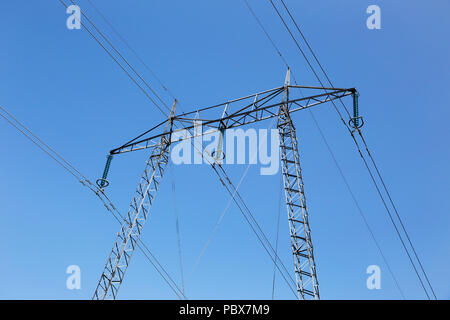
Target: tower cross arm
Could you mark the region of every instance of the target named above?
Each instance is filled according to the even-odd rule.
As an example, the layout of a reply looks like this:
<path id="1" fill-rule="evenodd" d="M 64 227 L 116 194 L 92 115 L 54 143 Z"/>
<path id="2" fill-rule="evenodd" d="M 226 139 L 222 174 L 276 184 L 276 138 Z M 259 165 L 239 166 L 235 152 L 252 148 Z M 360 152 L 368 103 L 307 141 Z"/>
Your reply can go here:
<path id="1" fill-rule="evenodd" d="M 278 110 L 282 103 L 277 101 L 275 103 L 275 98 L 283 94 L 285 87 L 268 90 L 262 93 L 252 95 L 242 98 L 233 100 L 214 106 L 200 109 L 190 112 L 172 116 L 171 121 L 179 126 L 171 131 L 165 131 L 155 134 L 156 131 L 164 125 L 167 121 L 162 122 L 149 130 L 143 133 L 121 146 L 110 151 L 111 155 L 124 153 L 152 148 L 158 145 L 161 137 L 170 135 L 174 132 L 183 130 L 188 133 L 177 140 L 180 141 L 194 137 L 195 133 L 196 122 L 201 122 L 202 126 L 206 128 L 220 130 L 233 128 L 273 118 L 278 116 Z M 286 102 L 289 108 L 289 112 L 292 113 L 319 105 L 354 94 L 357 90 L 353 88 L 348 89 L 340 88 L 329 88 L 306 86 L 288 85 L 288 89 L 293 89 L 289 98 Z M 299 89 L 316 91 L 320 90 L 325 92 L 312 94 L 307 96 L 295 96 L 292 92 L 300 93 Z M 222 117 L 217 118 L 217 113 L 219 115 L 223 107 Z"/>

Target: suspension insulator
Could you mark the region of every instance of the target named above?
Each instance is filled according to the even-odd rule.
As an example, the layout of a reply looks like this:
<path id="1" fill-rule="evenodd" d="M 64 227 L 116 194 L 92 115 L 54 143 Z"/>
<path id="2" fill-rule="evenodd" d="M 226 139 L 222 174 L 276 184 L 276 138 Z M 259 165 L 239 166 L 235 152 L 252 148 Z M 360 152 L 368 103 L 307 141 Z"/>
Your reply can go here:
<path id="1" fill-rule="evenodd" d="M 96 182 L 98 186 L 102 189 L 108 186 L 109 186 L 109 182 L 107 179 L 111 163 L 113 157 L 111 154 L 107 156 L 107 160 L 105 166 L 102 178 L 98 179 Z"/>
<path id="2" fill-rule="evenodd" d="M 356 129 L 360 128 L 363 126 L 364 122 L 361 116 L 359 116 L 359 93 L 355 91 L 354 91 L 352 95 L 353 97 L 353 116 L 350 120 L 349 122 L 350 126 Z"/>
<path id="3" fill-rule="evenodd" d="M 223 141 L 225 130 L 226 129 L 222 127 L 218 129 L 220 134 L 218 143 L 217 150 L 214 150 L 211 155 L 217 161 L 223 161 L 225 158 L 225 154 L 223 150 Z"/>

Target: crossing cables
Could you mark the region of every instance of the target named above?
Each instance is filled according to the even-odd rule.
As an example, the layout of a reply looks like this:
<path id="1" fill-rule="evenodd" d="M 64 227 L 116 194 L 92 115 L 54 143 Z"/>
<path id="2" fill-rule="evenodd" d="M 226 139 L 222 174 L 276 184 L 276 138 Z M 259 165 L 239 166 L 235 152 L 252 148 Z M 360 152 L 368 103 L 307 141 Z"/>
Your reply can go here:
<path id="1" fill-rule="evenodd" d="M 143 77 L 128 61 L 112 43 L 106 36 L 92 21 L 85 13 L 82 9 L 81 12 L 82 16 L 88 21 L 88 25 L 82 21 L 85 19 L 79 19 L 80 24 L 103 49 L 142 92 L 151 103 L 155 106 L 168 118 L 168 113 L 164 110 L 170 111 L 169 107 L 151 86 Z M 66 9 L 69 7 L 63 0 L 58 0 Z M 71 0 L 69 1 L 75 6 L 75 1 Z"/>
<path id="2" fill-rule="evenodd" d="M 430 291 L 432 296 L 437 299 L 435 292 L 426 272 L 396 207 L 393 200 L 390 192 L 384 181 L 384 180 L 360 128 L 351 129 L 334 102 L 332 101 L 333 106 L 341 120 L 350 134 L 367 170 L 392 224 L 405 252 L 426 295 L 430 299 Z M 273 0 L 269 0 L 270 3 L 302 55 L 316 78 L 321 85 L 325 87 L 322 81 L 305 52 L 301 47 L 297 39 L 278 8 L 274 3 Z M 314 60 L 318 65 L 330 86 L 334 86 L 320 61 L 291 13 L 284 0 L 280 0 L 284 9 L 287 13 L 289 18 L 293 24 L 311 53 Z M 344 102 L 339 98 L 341 105 L 351 120 L 351 116 Z M 355 135 L 356 131 L 362 143 L 365 154 L 361 149 L 360 143 Z M 388 206 L 388 202 L 390 204 L 399 223 L 395 221 L 394 216 Z M 383 195 L 382 190 L 387 195 L 388 201 Z M 371 159 L 367 162 L 366 155 Z M 368 164 L 372 163 L 372 168 Z"/>
<path id="3" fill-rule="evenodd" d="M 23 135 L 70 174 L 84 186 L 86 187 L 98 197 L 105 207 L 113 216 L 118 223 L 121 224 L 125 221 L 123 216 L 114 205 L 102 189 L 99 188 L 77 169 L 67 160 L 64 158 L 45 142 L 35 134 L 2 106 L 0 106 L 0 117 L 4 118 L 8 123 Z M 148 260 L 179 299 L 186 299 L 185 295 L 158 260 L 143 241 L 139 239 L 137 246 L 144 255 L 147 260 Z"/>

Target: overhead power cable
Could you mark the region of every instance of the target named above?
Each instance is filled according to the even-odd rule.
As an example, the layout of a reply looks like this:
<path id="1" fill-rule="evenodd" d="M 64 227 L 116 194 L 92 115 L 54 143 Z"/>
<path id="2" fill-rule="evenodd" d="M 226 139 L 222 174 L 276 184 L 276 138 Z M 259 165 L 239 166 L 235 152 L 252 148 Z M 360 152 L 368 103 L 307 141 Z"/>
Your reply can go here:
<path id="1" fill-rule="evenodd" d="M 152 93 L 156 96 L 161 103 L 170 111 L 169 107 L 167 105 L 153 89 L 143 77 L 128 61 L 116 48 L 106 36 L 84 12 L 85 11 L 81 11 L 83 15 L 94 28 L 109 45 L 119 56 L 132 70 Z M 121 34 L 117 30 L 100 11 L 91 1 L 88 1 L 95 10 L 108 25 L 119 38 L 138 59 L 146 68 L 159 83 L 163 89 L 167 91 L 173 99 L 176 99 L 170 91 L 161 81 L 137 53 L 129 44 Z M 175 206 L 176 225 L 177 239 L 179 255 L 180 270 L 181 274 L 182 291 L 184 292 L 185 288 L 184 287 L 183 266 L 182 264 L 181 241 L 179 227 L 179 221 L 178 216 L 177 209 Z M 172 186 L 174 197 L 174 204 L 176 207 L 175 189 L 175 185 L 172 177 Z M 73 0 L 69 0 L 74 4 L 75 4 Z"/>
<path id="2" fill-rule="evenodd" d="M 176 189 L 175 187 L 174 170 L 173 165 L 170 165 L 171 173 L 173 201 L 174 212 L 175 218 L 177 240 L 178 250 L 179 260 L 180 270 L 182 289 L 183 292 L 185 292 L 185 286 L 184 277 L 183 266 L 182 253 L 181 238 L 179 224 L 179 217 L 177 207 Z"/>
<path id="3" fill-rule="evenodd" d="M 140 73 L 135 70 L 135 69 L 128 61 L 116 48 L 104 34 L 92 21 L 84 12 L 85 11 L 81 10 L 81 13 L 83 17 L 87 19 L 87 20 L 94 28 L 100 35 L 126 64 L 138 77 L 144 84 L 153 94 L 165 107 L 167 109 L 170 111 L 170 109 L 167 105 L 160 97 L 156 92 L 141 75 Z M 75 4 L 74 0 L 70 0 L 72 4 L 76 5 Z"/>
<path id="4" fill-rule="evenodd" d="M 94 27 L 110 45 L 110 46 L 114 48 L 115 51 L 119 54 L 122 59 L 126 61 L 127 65 L 129 65 L 127 61 L 126 60 L 110 42 L 111 41 L 107 40 L 103 33 L 101 32 L 85 14 L 83 14 Z M 142 78 L 136 71 L 135 69 L 130 66 L 135 73 L 145 82 L 143 83 L 147 83 Z M 252 220 L 257 223 L 252 214 L 251 216 Z M 70 1 L 73 3 L 73 1 L 71 0 Z M 239 197 L 241 196 L 238 193 Z M 258 227 L 260 230 L 259 224 Z M 243 201 L 242 197 L 241 200 Z M 168 108 L 167 105 L 166 107 Z M 225 171 L 224 172 L 226 175 Z M 262 233 L 262 230 L 261 231 Z M 265 235 L 264 236 L 265 238 Z M 267 240 L 267 237 L 266 238 Z"/>
<path id="5" fill-rule="evenodd" d="M 125 45 L 152 76 L 159 84 L 168 94 L 172 99 L 178 101 L 178 106 L 183 112 L 183 107 L 180 101 L 175 96 L 172 92 L 162 81 L 124 37 L 92 1 L 88 0 L 89 3 L 106 24 L 109 26 L 112 31 Z M 129 67 L 138 77 L 144 84 L 157 98 L 164 106 L 166 110 L 170 112 L 170 108 L 158 94 L 149 84 L 139 72 L 128 61 L 124 56 L 111 42 L 105 35 L 105 33 L 100 30 L 91 19 L 89 19 L 85 13 L 81 11 L 83 15 L 94 28 L 109 45 Z M 158 107 L 163 114 L 167 117 L 166 113 L 160 109 L 160 105 Z M 75 1 L 69 0 L 73 3 Z"/>
<path id="6" fill-rule="evenodd" d="M 113 32 L 125 45 L 141 63 L 150 73 L 160 85 L 169 95 L 173 100 L 177 99 L 178 100 L 175 96 L 171 91 L 148 65 L 144 60 L 129 43 L 125 38 L 109 20 L 98 8 L 91 0 L 87 0 L 97 13 L 105 22 L 109 26 Z"/>
<path id="7" fill-rule="evenodd" d="M 102 47 L 121 68 L 128 76 L 144 93 L 158 108 L 163 114 L 167 116 L 167 115 L 162 109 L 150 96 L 142 86 L 138 82 L 125 68 L 111 53 L 87 27 L 83 24 L 82 24 L 91 35 Z M 136 71 L 120 53 L 110 42 L 99 30 L 90 20 L 84 13 L 83 14 L 87 19 L 94 27 L 100 34 L 109 44 L 113 49 L 125 62 L 132 70 L 157 97 L 164 105 L 168 109 L 167 105 L 165 104 L 142 77 Z M 68 7 L 60 0 L 58 0 L 66 7 Z M 71 0 L 72 4 L 74 2 Z"/>
<path id="8" fill-rule="evenodd" d="M 167 117 L 167 114 L 158 103 L 155 102 L 148 93 L 138 81 L 130 74 L 132 73 L 126 70 L 126 69 L 119 60 L 122 60 L 144 84 L 163 105 L 166 109 L 170 111 L 170 109 L 167 105 L 159 96 L 156 92 L 143 77 L 128 61 L 95 24 L 82 10 L 81 12 L 83 17 L 90 23 L 97 32 L 107 43 L 118 56 L 119 58 L 115 57 L 106 47 L 106 45 L 101 42 L 88 27 L 87 25 L 80 21 L 81 24 L 101 47 L 105 50 L 108 54 L 116 63 L 127 75 L 141 90 L 154 105 Z M 152 73 L 156 79 L 156 76 L 145 63 L 141 58 L 140 60 Z M 115 28 L 113 28 L 114 32 L 118 34 L 121 38 L 125 42 L 127 41 L 119 34 Z M 97 12 L 101 14 L 97 8 L 91 3 L 91 4 Z M 137 53 L 126 43 L 129 48 L 137 55 Z M 59 1 L 67 8 L 66 4 L 60 0 Z M 165 88 L 159 79 L 157 79 L 164 88 Z M 76 4 L 74 1 L 70 0 L 72 4 Z M 101 15 L 104 20 L 107 21 L 105 17 Z M 176 227 L 179 231 L 179 227 L 178 223 Z M 185 291 L 183 287 L 183 290 L 179 290 L 182 292 Z M 112 28 L 112 26 L 108 21 L 108 23 Z"/>
<path id="9" fill-rule="evenodd" d="M 190 273 L 188 281 L 191 278 L 197 267 L 201 259 L 209 246 L 211 242 L 213 237 L 217 231 L 224 217 L 233 201 L 233 199 L 240 187 L 243 181 L 247 174 L 250 167 L 250 164 L 248 164 L 243 174 L 240 179 L 235 191 L 232 196 L 231 196 L 214 227 L 209 236 L 205 244 L 204 244 L 200 253 L 196 259 L 193 267 Z"/>
<path id="10" fill-rule="evenodd" d="M 372 181 L 374 184 L 380 197 L 397 234 L 419 280 L 428 298 L 430 298 L 428 292 L 411 256 L 409 251 L 386 203 L 376 180 L 366 160 L 352 131 L 347 124 L 338 110 L 333 100 L 332 102 L 335 108 L 342 121 L 351 135 L 368 171 Z M 403 231 L 416 259 L 428 285 L 435 299 L 437 299 L 434 290 L 424 269 L 421 261 L 418 255 L 395 205 L 388 189 L 384 182 L 384 180 L 366 143 L 361 130 L 357 127 L 356 130 L 361 138 L 374 168 L 385 192 L 388 196 L 389 200 Z M 310 67 L 315 76 L 321 85 L 324 86 L 320 78 L 304 52 L 284 19 L 272 0 L 269 0 L 277 14 L 280 18 L 289 34 L 296 44 L 298 48 Z M 299 33 L 307 45 L 313 56 L 330 85 L 333 86 L 331 81 L 303 33 L 287 7 L 284 1 L 280 0 Z M 349 117 L 351 117 L 349 112 L 343 101 L 339 99 Z"/>
<path id="11" fill-rule="evenodd" d="M 238 186 L 234 186 L 226 172 L 220 163 L 215 158 L 210 155 L 214 162 L 211 162 L 208 158 L 204 158 L 217 175 L 220 181 L 230 195 L 232 201 L 234 201 L 236 205 L 263 248 L 271 260 L 272 260 L 288 286 L 294 295 L 297 296 L 294 288 L 295 286 L 295 282 L 284 264 L 279 258 L 270 242 L 253 215 L 238 191 L 240 185 L 248 170 L 248 166 L 241 179 Z M 217 227 L 229 207 L 229 203 L 228 203 L 213 231 L 212 234 L 217 230 Z M 211 235 L 207 243 L 202 250 L 201 256 L 204 252 L 211 239 Z M 201 150 L 198 149 L 196 145 L 192 143 L 192 144 L 196 151 L 202 154 Z M 198 260 L 197 258 L 196 264 L 198 264 Z"/>
<path id="12" fill-rule="evenodd" d="M 316 118 L 312 112 L 310 112 L 312 119 L 319 131 L 320 135 L 323 140 L 326 147 L 330 154 L 337 169 L 352 199 L 355 204 L 362 219 L 384 262 L 387 267 L 390 274 L 393 279 L 395 284 L 401 295 L 404 300 L 405 298 L 404 293 L 400 286 L 396 277 L 393 272 L 392 268 L 388 262 L 386 257 L 368 222 L 364 213 L 356 198 L 356 197 L 340 165 L 335 156 L 333 151 L 324 134 Z"/>
<path id="13" fill-rule="evenodd" d="M 350 185 L 344 174 L 342 169 L 335 156 L 323 132 L 320 127 L 318 122 L 314 115 L 312 110 L 308 109 L 315 125 L 319 132 L 325 145 L 331 156 L 336 167 L 340 174 L 343 181 L 346 186 L 349 193 L 367 229 L 383 260 L 386 265 L 393 280 L 402 297 L 405 298 L 402 290 L 395 275 L 392 270 L 389 263 L 386 258 L 368 222 L 362 209 L 358 202 Z M 290 69 L 292 77 L 296 85 L 298 84 L 293 71 L 283 54 L 264 26 L 262 22 L 258 17 L 255 12 L 252 8 L 247 0 L 244 0 L 250 12 L 255 19 L 265 35 L 271 43 L 273 47 L 280 57 L 288 69 Z M 299 89 L 300 93 L 303 90 Z"/>
<path id="14" fill-rule="evenodd" d="M 402 229 L 405 234 L 410 245 L 422 271 L 428 284 L 435 299 L 438 300 L 436 295 L 433 287 L 431 283 L 420 259 L 412 242 L 404 224 L 400 215 L 392 199 L 391 194 L 386 185 L 377 165 L 368 147 L 361 131 L 362 130 L 358 130 L 361 138 L 366 148 L 366 152 L 368 153 L 373 165 L 380 180 L 392 206 L 399 221 Z"/>
<path id="15" fill-rule="evenodd" d="M 282 175 L 280 175 L 280 189 L 278 203 L 278 210 L 276 229 L 275 254 L 277 257 L 278 251 L 279 234 L 280 224 L 281 208 L 282 196 L 283 184 Z M 275 289 L 276 271 L 276 267 L 274 263 L 273 275 L 272 282 L 272 300 L 274 299 Z"/>
<path id="16" fill-rule="evenodd" d="M 93 33 L 87 26 L 80 21 L 81 25 L 85 28 L 94 39 L 110 56 L 133 81 L 146 95 L 158 108 L 166 117 L 167 115 L 157 103 L 152 99 L 141 85 L 139 85 L 138 81 L 132 76 L 130 74 L 126 69 L 111 53 L 105 46 Z M 110 46 L 112 46 L 114 51 L 118 52 L 118 51 L 111 43 Z M 60 0 L 59 1 L 67 8 L 66 4 Z M 103 33 L 99 32 L 104 39 Z M 133 72 L 137 73 L 134 69 L 133 67 Z M 95 30 L 99 29 L 94 26 Z M 177 127 L 177 125 L 175 122 L 174 126 Z M 212 164 L 210 165 L 214 168 Z M 226 175 L 224 171 L 222 172 Z M 254 232 L 257 234 L 257 231 Z M 263 246 L 265 245 L 262 242 Z M 270 255 L 269 251 L 267 251 L 269 254 Z M 121 54 L 119 55 L 123 57 Z M 82 15 L 85 16 L 85 14 Z M 90 19 L 87 20 L 90 21 Z M 108 39 L 107 42 L 109 42 Z M 220 175 L 219 178 L 220 180 Z M 253 219 L 254 221 L 254 216 Z"/>
<path id="17" fill-rule="evenodd" d="M 252 15 L 263 32 L 270 42 L 272 46 L 284 63 L 287 68 L 291 69 L 287 61 L 274 41 L 262 23 L 249 3 L 248 0 L 244 0 L 245 3 L 248 9 Z"/>
<path id="18" fill-rule="evenodd" d="M 231 197 L 208 239 L 196 261 L 193 269 L 191 272 L 191 276 L 199 262 L 200 259 L 206 250 L 211 241 L 212 237 L 217 230 L 222 220 L 230 205 L 231 201 L 234 201 L 246 221 L 257 237 L 258 240 L 266 252 L 274 263 L 274 268 L 278 269 L 278 270 L 294 295 L 296 295 L 295 290 L 292 288 L 291 283 L 295 286 L 295 282 L 291 276 L 283 262 L 282 262 L 278 256 L 277 250 L 274 249 L 263 230 L 261 228 L 256 219 L 241 196 L 238 191 L 240 186 L 248 172 L 250 165 L 248 165 L 241 178 L 237 186 L 234 186 L 223 167 L 213 156 L 210 157 L 215 161 L 211 162 L 205 158 L 217 175 L 218 175 L 219 179 L 230 195 Z M 201 151 L 193 144 L 194 148 L 201 154 Z M 272 128 L 275 118 L 270 126 Z M 217 171 L 217 167 L 221 169 Z M 279 264 L 281 264 L 281 269 L 279 265 Z"/>
<path id="19" fill-rule="evenodd" d="M 107 49 L 105 44 L 102 43 L 99 38 L 94 35 L 93 31 L 80 19 L 79 22 L 83 27 L 91 36 L 104 50 L 122 70 L 138 87 L 151 102 L 167 117 L 168 115 L 164 110 L 151 96 L 144 87 L 144 86 L 139 83 L 137 79 L 131 74 L 134 69 L 133 67 L 131 71 L 128 71 L 126 67 L 119 61 L 121 54 L 119 54 L 119 57 L 114 56 L 111 51 Z M 69 7 L 61 0 L 58 0 L 65 8 Z M 119 52 L 114 46 L 110 45 L 114 52 Z M 105 38 L 101 32 L 100 36 L 105 39 Z M 145 86 L 151 87 L 145 82 Z M 170 109 L 164 104 L 164 105 L 170 112 Z M 142 78 L 139 73 L 137 77 Z M 84 17 L 86 15 L 81 11 Z M 129 65 L 127 61 L 125 61 L 127 65 Z M 94 29 L 98 29 L 95 27 L 94 25 Z M 88 22 L 90 20 L 87 18 Z M 133 72 L 137 74 L 136 71 Z M 108 40 L 105 41 L 109 42 Z"/>
<path id="20" fill-rule="evenodd" d="M 367 152 L 376 171 L 376 173 L 381 182 L 384 189 L 395 212 L 396 216 L 407 239 L 409 244 L 413 251 L 415 257 L 418 262 L 422 272 L 423 273 L 435 299 L 437 299 L 436 295 L 426 272 L 419 257 L 407 231 L 401 218 L 395 205 L 393 201 L 390 193 L 387 187 L 375 161 L 371 153 L 363 136 L 362 132 L 358 127 L 356 129 L 362 140 Z M 283 0 L 280 0 L 288 14 L 304 41 L 307 45 L 314 58 L 327 80 L 330 85 L 333 86 L 333 84 L 330 78 L 317 57 L 306 38 L 293 17 L 290 11 Z M 349 116 L 350 116 L 348 109 L 342 99 L 339 99 L 344 108 Z"/>
<path id="21" fill-rule="evenodd" d="M 248 173 L 252 162 L 256 161 L 257 154 L 254 154 L 252 158 L 244 171 L 234 191 L 232 196 L 231 196 L 217 222 L 209 236 L 194 264 L 194 266 L 191 271 L 190 276 L 191 277 L 199 263 L 200 259 L 203 255 L 211 242 L 213 237 L 218 229 L 218 228 L 222 221 L 230 206 L 240 187 Z M 208 155 L 214 160 L 214 164 L 208 161 L 210 165 L 221 165 L 211 154 Z M 269 129 L 273 127 L 275 121 L 275 117 L 270 124 Z M 200 150 L 197 150 L 200 154 Z"/>
<path id="22" fill-rule="evenodd" d="M 85 186 L 95 194 L 102 202 L 105 207 L 113 216 L 118 223 L 122 225 L 124 218 L 105 193 L 94 184 L 84 175 L 51 147 L 35 134 L 2 106 L 0 106 L 0 116 L 5 119 L 8 123 L 23 135 L 68 172 L 84 186 Z M 186 298 L 183 293 L 178 287 L 162 265 L 145 244 L 144 242 L 139 239 L 139 243 L 137 245 L 146 258 L 153 266 L 177 296 L 181 299 L 182 297 Z"/>
<path id="23" fill-rule="evenodd" d="M 219 176 L 221 181 L 229 193 L 242 214 L 254 233 L 257 237 L 263 247 L 280 272 L 293 293 L 296 294 L 294 290 L 288 281 L 288 277 L 291 281 L 291 283 L 296 284 L 283 262 L 279 258 L 270 242 L 249 208 L 248 207 L 240 194 L 236 189 L 234 185 L 231 181 L 221 165 L 218 165 L 219 171 L 216 166 L 212 166 Z M 281 269 L 278 264 L 281 264 Z"/>

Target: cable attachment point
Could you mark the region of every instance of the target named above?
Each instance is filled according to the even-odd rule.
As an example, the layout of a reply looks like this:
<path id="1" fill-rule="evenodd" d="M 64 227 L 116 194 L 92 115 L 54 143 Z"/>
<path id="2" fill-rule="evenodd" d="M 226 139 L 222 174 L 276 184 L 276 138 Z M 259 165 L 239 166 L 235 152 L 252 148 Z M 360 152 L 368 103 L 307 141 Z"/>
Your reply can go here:
<path id="1" fill-rule="evenodd" d="M 225 158 L 225 153 L 222 151 L 216 152 L 215 150 L 211 153 L 211 157 L 214 158 L 215 161 L 219 162 L 224 160 Z"/>
<path id="2" fill-rule="evenodd" d="M 364 124 L 364 121 L 362 116 L 357 116 L 359 117 L 352 117 L 348 122 L 349 126 L 353 128 L 353 129 L 357 129 L 361 128 Z"/>
<path id="3" fill-rule="evenodd" d="M 109 186 L 109 181 L 105 179 L 101 178 L 99 179 L 97 179 L 96 184 L 102 189 Z"/>
<path id="4" fill-rule="evenodd" d="M 219 129 L 219 139 L 217 149 L 215 150 L 211 153 L 211 157 L 215 159 L 220 165 L 225 158 L 225 154 L 223 150 L 223 142 L 225 130 L 225 128 L 221 127 Z"/>

